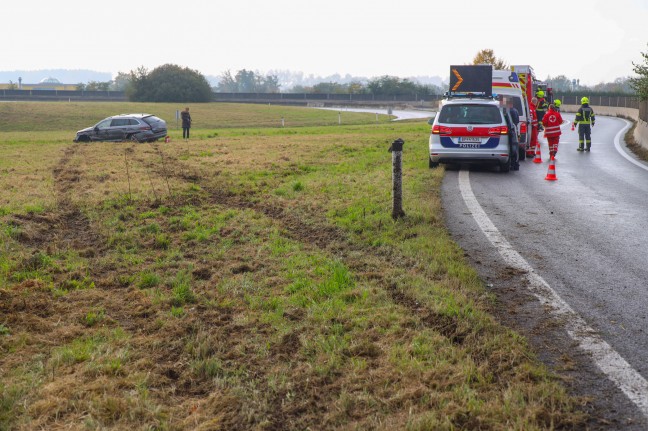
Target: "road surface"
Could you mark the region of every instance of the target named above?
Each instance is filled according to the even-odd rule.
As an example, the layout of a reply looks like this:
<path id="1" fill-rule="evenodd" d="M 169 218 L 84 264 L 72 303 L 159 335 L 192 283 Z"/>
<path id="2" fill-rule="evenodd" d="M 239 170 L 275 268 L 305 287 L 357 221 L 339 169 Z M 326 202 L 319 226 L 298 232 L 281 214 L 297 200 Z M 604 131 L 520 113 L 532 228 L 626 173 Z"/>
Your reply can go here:
<path id="1" fill-rule="evenodd" d="M 448 229 L 501 301 L 499 315 L 531 338 L 542 358 L 575 379 L 570 383 L 577 393 L 594 398 L 592 412 L 610 422 L 610 429 L 648 429 L 648 244 L 648 164 L 637 160 L 623 145 L 623 135 L 630 123 L 618 118 L 599 117 L 592 133 L 592 152 L 576 152 L 578 133 L 570 131 L 570 124 L 565 124 L 555 165 L 557 181 L 545 181 L 549 165 L 546 141 L 541 139 L 543 163 L 533 163 L 531 158 L 521 162 L 520 171 L 505 174 L 493 170 L 462 167 L 447 170 L 442 191 Z M 573 114 L 564 114 L 564 119 L 573 120 Z"/>

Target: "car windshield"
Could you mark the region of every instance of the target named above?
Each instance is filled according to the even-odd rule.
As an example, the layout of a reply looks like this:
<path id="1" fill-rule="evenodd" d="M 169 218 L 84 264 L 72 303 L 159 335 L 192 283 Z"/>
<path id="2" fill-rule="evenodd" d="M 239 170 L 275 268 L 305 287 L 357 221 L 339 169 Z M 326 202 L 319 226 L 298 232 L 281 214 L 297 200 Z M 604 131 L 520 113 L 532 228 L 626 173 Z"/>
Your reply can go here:
<path id="1" fill-rule="evenodd" d="M 497 124 L 503 122 L 497 106 L 493 105 L 465 104 L 444 105 L 439 115 L 439 123 L 458 124 Z"/>

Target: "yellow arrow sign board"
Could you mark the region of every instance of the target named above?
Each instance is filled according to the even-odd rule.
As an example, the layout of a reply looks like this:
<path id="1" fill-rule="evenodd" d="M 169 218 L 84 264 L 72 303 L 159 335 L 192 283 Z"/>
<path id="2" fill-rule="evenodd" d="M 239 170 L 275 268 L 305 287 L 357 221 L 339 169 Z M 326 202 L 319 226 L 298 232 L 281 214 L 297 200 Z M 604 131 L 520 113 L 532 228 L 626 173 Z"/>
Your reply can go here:
<path id="1" fill-rule="evenodd" d="M 492 65 L 452 65 L 450 68 L 450 91 L 454 92 L 469 93 L 467 92 L 478 93 L 488 95 L 492 94 Z"/>

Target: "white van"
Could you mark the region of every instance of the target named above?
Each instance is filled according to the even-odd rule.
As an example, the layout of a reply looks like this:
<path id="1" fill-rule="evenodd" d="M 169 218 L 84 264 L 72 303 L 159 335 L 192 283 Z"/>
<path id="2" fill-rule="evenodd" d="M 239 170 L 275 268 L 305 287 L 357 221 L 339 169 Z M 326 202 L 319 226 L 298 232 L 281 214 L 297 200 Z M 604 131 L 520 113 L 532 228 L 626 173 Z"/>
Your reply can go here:
<path id="1" fill-rule="evenodd" d="M 524 160 L 530 146 L 531 136 L 531 122 L 530 111 L 527 100 L 520 84 L 518 76 L 516 72 L 501 70 L 493 70 L 492 85 L 492 91 L 494 95 L 502 96 L 505 99 L 513 101 L 513 105 L 518 111 L 520 118 L 518 126 L 520 160 Z"/>

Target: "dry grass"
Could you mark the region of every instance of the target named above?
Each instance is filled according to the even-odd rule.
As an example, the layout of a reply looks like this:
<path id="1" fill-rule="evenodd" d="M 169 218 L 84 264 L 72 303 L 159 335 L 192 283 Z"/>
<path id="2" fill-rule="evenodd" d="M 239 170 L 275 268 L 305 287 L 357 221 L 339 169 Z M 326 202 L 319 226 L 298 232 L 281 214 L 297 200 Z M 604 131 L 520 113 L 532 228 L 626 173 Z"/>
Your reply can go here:
<path id="1" fill-rule="evenodd" d="M 638 156 L 641 160 L 648 161 L 648 149 L 637 142 L 634 137 L 634 132 L 637 125 L 637 122 L 631 118 L 623 117 L 630 121 L 631 121 L 632 125 L 625 134 L 624 139 L 627 146 L 634 154 Z"/>
<path id="2" fill-rule="evenodd" d="M 582 425 L 583 415 L 557 382 L 533 357 L 522 338 L 497 324 L 488 313 L 492 300 L 444 229 L 438 192 L 443 170 L 427 170 L 425 122 L 393 125 L 306 127 L 281 130 L 235 129 L 207 133 L 190 143 L 152 144 L 63 144 L 56 140 L 66 132 L 55 132 L 53 140 L 12 137 L 13 144 L 0 147 L 2 167 L 14 173 L 0 177 L 0 278 L 0 429 L 155 429 L 273 430 L 308 429 L 407 430 L 468 429 L 501 430 L 570 429 Z M 396 136 L 405 139 L 405 219 L 395 224 L 390 218 L 390 156 L 386 149 Z M 30 200 L 20 198 L 20 188 L 32 173 L 17 167 L 19 160 L 29 161 L 44 180 L 29 182 L 43 202 L 40 211 L 29 211 Z"/>

